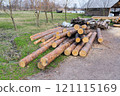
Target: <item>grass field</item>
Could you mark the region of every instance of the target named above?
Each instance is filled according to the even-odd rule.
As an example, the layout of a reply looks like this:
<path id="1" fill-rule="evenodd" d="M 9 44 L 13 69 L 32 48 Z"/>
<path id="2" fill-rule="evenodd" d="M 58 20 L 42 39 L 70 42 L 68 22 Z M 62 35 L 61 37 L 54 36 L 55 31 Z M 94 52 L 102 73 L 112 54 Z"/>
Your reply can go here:
<path id="1" fill-rule="evenodd" d="M 48 13 L 49 21 L 49 23 L 45 23 L 45 17 L 44 13 L 41 13 L 40 16 L 40 27 L 37 27 L 36 24 L 35 19 L 36 21 L 35 15 L 33 11 L 17 11 L 13 13 L 17 27 L 17 31 L 14 31 L 13 26 L 11 20 L 9 16 L 3 12 L 0 12 L 0 79 L 4 80 L 9 79 L 16 79 L 14 80 L 22 79 L 27 76 L 29 76 L 37 73 L 41 71 L 37 67 L 37 63 L 40 58 L 46 54 L 52 51 L 53 49 L 51 48 L 42 54 L 28 65 L 26 68 L 23 68 L 19 67 L 18 63 L 20 59 L 21 59 L 34 51 L 39 48 L 38 45 L 34 45 L 33 42 L 31 42 L 29 37 L 34 34 L 40 32 L 53 28 L 64 21 L 64 14 L 62 13 L 54 13 L 54 19 L 52 22 L 51 18 L 50 13 Z M 64 55 L 62 55 L 56 59 L 55 60 L 55 61 L 50 64 L 47 68 L 52 67 L 56 67 L 58 63 L 66 58 Z M 79 16 L 83 16 L 80 14 L 74 14 L 68 13 L 67 18 L 69 23 L 72 18 L 75 18 Z"/>

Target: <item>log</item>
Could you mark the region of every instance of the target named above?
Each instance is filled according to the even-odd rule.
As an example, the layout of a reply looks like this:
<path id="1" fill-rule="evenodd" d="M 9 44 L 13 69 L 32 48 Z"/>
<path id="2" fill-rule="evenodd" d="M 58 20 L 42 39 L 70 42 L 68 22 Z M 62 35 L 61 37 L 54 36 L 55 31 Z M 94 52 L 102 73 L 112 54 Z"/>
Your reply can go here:
<path id="1" fill-rule="evenodd" d="M 51 47 L 51 46 L 54 41 L 53 39 L 52 41 L 47 44 L 44 46 L 35 51 L 31 54 L 27 56 L 21 60 L 19 61 L 19 65 L 20 67 L 24 67 L 28 65 L 28 63 L 29 63 L 39 56 L 41 54 Z"/>
<path id="2" fill-rule="evenodd" d="M 41 32 L 33 35 L 29 37 L 32 38 L 38 35 L 45 33 L 46 31 L 45 32 Z M 48 31 L 53 31 L 57 29 L 60 29 L 62 27 L 59 27 L 55 28 L 47 30 Z"/>
<path id="3" fill-rule="evenodd" d="M 63 42 L 66 38 L 67 37 L 64 37 L 56 41 L 52 44 L 52 47 L 55 48 Z"/>
<path id="4" fill-rule="evenodd" d="M 76 39 L 70 39 L 69 42 L 68 42 L 57 48 L 53 51 L 41 58 L 38 64 L 38 68 L 42 69 L 43 69 L 47 66 L 55 59 L 63 53 L 65 49 L 69 47 L 74 41 Z M 41 67 L 42 64 L 42 68 Z"/>
<path id="5" fill-rule="evenodd" d="M 66 43 L 71 39 L 68 38 L 66 39 L 57 47 L 61 46 Z"/>
<path id="6" fill-rule="evenodd" d="M 85 34 L 91 33 L 89 32 L 92 30 L 86 30 L 82 28 L 81 27 L 78 31 L 78 32 L 80 35 Z"/>
<path id="7" fill-rule="evenodd" d="M 41 42 L 44 42 L 53 37 L 55 37 L 56 33 L 51 33 L 53 34 L 50 34 L 46 36 L 45 35 L 42 39 L 41 37 Z"/>
<path id="8" fill-rule="evenodd" d="M 70 55 L 77 45 L 77 43 L 75 41 L 71 46 L 67 48 L 64 52 L 65 55 L 68 56 Z"/>
<path id="9" fill-rule="evenodd" d="M 72 30 L 70 30 L 67 34 L 68 37 L 71 37 L 72 36 L 76 33 L 78 32 L 74 29 Z"/>
<path id="10" fill-rule="evenodd" d="M 75 38 L 75 42 L 78 43 L 81 41 L 80 35 L 77 33 L 76 32 Z"/>
<path id="11" fill-rule="evenodd" d="M 68 31 L 63 33 L 62 33 L 58 35 L 56 35 L 56 40 L 57 40 L 66 36 L 67 36 Z"/>
<path id="12" fill-rule="evenodd" d="M 77 45 L 75 49 L 72 51 L 72 55 L 74 56 L 78 56 L 79 54 L 79 52 L 85 44 L 86 43 L 81 42 L 83 43 Z"/>
<path id="13" fill-rule="evenodd" d="M 101 31 L 101 29 L 99 28 L 97 28 L 97 34 L 98 42 L 101 43 L 103 42 L 103 37 Z"/>
<path id="14" fill-rule="evenodd" d="M 96 34 L 98 33 L 94 32 L 90 38 L 89 42 L 83 47 L 79 53 L 80 56 L 85 57 L 88 53 L 90 49 L 91 48 L 94 41 L 96 37 Z"/>
<path id="15" fill-rule="evenodd" d="M 88 29 L 87 25 L 82 25 L 82 28 L 86 30 L 87 29 Z"/>
<path id="16" fill-rule="evenodd" d="M 115 24 L 112 26 L 116 27 L 120 27 L 120 24 Z"/>
<path id="17" fill-rule="evenodd" d="M 65 28 L 65 31 L 62 33 L 75 29 L 72 27 L 68 28 Z"/>
<path id="18" fill-rule="evenodd" d="M 34 42 L 35 45 L 41 42 L 41 39 L 38 40 Z"/>
<path id="19" fill-rule="evenodd" d="M 55 39 L 55 36 L 51 38 L 45 42 L 42 43 L 38 46 L 41 47 L 42 47 L 51 41 Z"/>
<path id="20" fill-rule="evenodd" d="M 76 24 L 75 23 L 74 28 L 76 30 L 78 30 L 82 27 L 80 25 Z"/>
<path id="21" fill-rule="evenodd" d="M 109 19 L 110 20 L 119 18 L 119 16 L 110 17 L 104 16 L 93 16 L 92 19 Z"/>
<path id="22" fill-rule="evenodd" d="M 56 35 L 62 34 L 60 33 L 63 33 L 63 30 L 59 31 L 58 32 L 57 30 Z"/>
<path id="23" fill-rule="evenodd" d="M 83 42 L 86 43 L 88 42 L 90 37 L 91 37 L 92 33 L 91 31 L 87 36 L 84 35 L 82 39 Z"/>
<path id="24" fill-rule="evenodd" d="M 54 30 L 46 31 L 45 32 L 41 34 L 31 38 L 31 41 L 38 39 L 45 36 L 49 34 L 55 33 L 57 31 L 63 30 L 63 28 L 57 28 L 53 31 Z"/>

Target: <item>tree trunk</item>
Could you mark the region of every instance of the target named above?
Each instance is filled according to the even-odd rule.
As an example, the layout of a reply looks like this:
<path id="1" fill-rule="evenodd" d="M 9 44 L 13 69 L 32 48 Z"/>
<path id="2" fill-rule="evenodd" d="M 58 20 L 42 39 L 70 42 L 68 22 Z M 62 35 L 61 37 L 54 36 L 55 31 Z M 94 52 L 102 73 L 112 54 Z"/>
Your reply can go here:
<path id="1" fill-rule="evenodd" d="M 38 40 L 34 42 L 35 45 L 41 42 L 41 39 Z"/>
<path id="2" fill-rule="evenodd" d="M 89 41 L 82 49 L 79 54 L 81 55 L 79 56 L 85 57 L 88 53 L 90 49 L 91 48 L 94 41 L 96 37 L 96 34 L 98 33 L 94 32 L 91 37 Z"/>
<path id="3" fill-rule="evenodd" d="M 51 11 L 51 16 L 53 22 L 54 17 L 52 9 Z"/>
<path id="4" fill-rule="evenodd" d="M 47 11 L 45 11 L 46 23 L 48 23 L 48 20 Z"/>
<path id="5" fill-rule="evenodd" d="M 38 64 L 38 68 L 40 68 L 41 69 L 41 64 L 43 67 L 42 68 L 43 69 L 48 65 L 55 59 L 63 53 L 65 49 L 69 47 L 71 44 L 72 43 L 73 43 L 75 39 L 70 39 L 68 42 L 60 46 L 53 51 L 41 58 L 39 63 Z"/>
<path id="6" fill-rule="evenodd" d="M 47 35 L 50 34 L 54 33 L 59 30 L 62 30 L 64 28 L 57 28 L 53 30 L 48 30 L 44 32 L 41 32 L 43 33 L 31 38 L 31 41 L 38 39 Z"/>
<path id="7" fill-rule="evenodd" d="M 39 20 L 40 12 L 41 11 L 37 12 L 36 23 L 36 24 L 39 28 Z"/>
<path id="8" fill-rule="evenodd" d="M 55 39 L 55 36 L 51 38 L 45 42 L 42 43 L 38 46 L 42 47 L 51 41 Z"/>
<path id="9" fill-rule="evenodd" d="M 82 39 L 83 42 L 86 43 L 88 42 L 90 37 L 92 36 L 92 32 L 90 32 L 87 36 L 83 36 Z"/>
<path id="10" fill-rule="evenodd" d="M 74 56 L 78 56 L 79 52 L 85 44 L 85 43 L 82 42 L 82 44 L 78 44 L 74 50 L 72 52 L 73 57 Z"/>
<path id="11" fill-rule="evenodd" d="M 57 35 L 56 36 L 56 40 L 57 40 L 66 36 L 67 36 L 67 33 L 69 32 L 64 32 L 64 33 Z"/>
<path id="12" fill-rule="evenodd" d="M 97 28 L 97 34 L 98 42 L 101 43 L 103 42 L 103 37 L 101 31 L 101 29 L 99 28 Z"/>
<path id="13" fill-rule="evenodd" d="M 52 47 L 55 48 L 61 44 L 66 38 L 67 37 L 64 37 L 56 41 L 52 44 Z"/>
<path id="14" fill-rule="evenodd" d="M 64 52 L 65 55 L 68 56 L 70 55 L 77 45 L 77 43 L 75 41 L 71 46 L 67 48 Z"/>
<path id="15" fill-rule="evenodd" d="M 81 41 L 80 35 L 77 33 L 75 35 L 75 42 L 78 43 Z"/>
<path id="16" fill-rule="evenodd" d="M 70 30 L 67 34 L 68 37 L 71 37 L 76 33 L 78 32 L 74 29 L 72 30 Z"/>
<path id="17" fill-rule="evenodd" d="M 52 41 L 47 44 L 44 46 L 40 48 L 31 54 L 27 56 L 21 60 L 20 60 L 19 64 L 22 68 L 23 67 L 27 66 L 27 64 L 34 60 L 36 58 L 41 54 L 51 47 L 51 46 L 54 41 L 53 39 Z"/>

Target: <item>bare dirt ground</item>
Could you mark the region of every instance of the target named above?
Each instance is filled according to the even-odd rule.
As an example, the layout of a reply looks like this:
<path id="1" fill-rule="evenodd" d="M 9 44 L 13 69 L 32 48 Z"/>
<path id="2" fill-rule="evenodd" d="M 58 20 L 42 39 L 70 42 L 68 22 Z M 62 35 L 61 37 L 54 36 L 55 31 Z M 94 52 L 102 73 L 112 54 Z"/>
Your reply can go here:
<path id="1" fill-rule="evenodd" d="M 87 57 L 86 58 L 78 57 L 80 56 L 76 57 L 71 56 L 67 58 L 67 59 L 60 63 L 58 67 L 56 68 L 52 68 L 45 71 L 43 71 L 37 74 L 26 78 L 26 79 L 33 80 L 95 80 L 120 80 L 120 28 L 114 28 L 112 27 L 108 29 L 110 30 L 105 31 L 101 32 L 103 33 L 104 41 L 104 43 L 103 44 L 99 44 L 95 42 Z"/>

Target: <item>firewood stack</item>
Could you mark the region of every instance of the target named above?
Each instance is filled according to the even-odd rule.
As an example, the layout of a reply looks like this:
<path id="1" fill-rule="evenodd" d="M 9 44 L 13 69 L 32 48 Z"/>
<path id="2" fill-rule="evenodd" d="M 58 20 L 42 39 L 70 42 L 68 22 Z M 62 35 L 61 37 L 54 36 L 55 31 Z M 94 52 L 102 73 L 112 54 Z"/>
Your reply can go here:
<path id="1" fill-rule="evenodd" d="M 75 27 L 68 28 L 56 27 L 58 28 L 51 29 L 44 32 L 38 33 L 34 35 L 30 36 L 31 41 L 35 40 L 34 42 L 35 46 L 37 44 L 39 44 L 40 48 L 34 52 L 30 54 L 21 60 L 20 60 L 19 64 L 21 67 L 25 67 L 26 66 L 32 61 L 35 59 L 41 54 L 47 50 L 51 47 L 55 49 L 54 50 L 43 57 L 39 60 L 38 64 L 37 64 L 39 69 L 44 69 L 53 61 L 59 56 L 63 53 L 67 56 L 71 55 L 76 56 L 86 57 L 93 44 L 94 41 L 97 37 L 98 42 L 101 43 L 103 42 L 103 38 L 101 33 L 101 29 L 100 28 L 94 29 L 96 30 L 90 29 L 90 27 L 86 25 L 83 25 L 81 26 L 77 24 L 73 26 Z"/>

